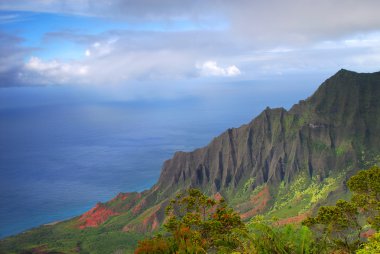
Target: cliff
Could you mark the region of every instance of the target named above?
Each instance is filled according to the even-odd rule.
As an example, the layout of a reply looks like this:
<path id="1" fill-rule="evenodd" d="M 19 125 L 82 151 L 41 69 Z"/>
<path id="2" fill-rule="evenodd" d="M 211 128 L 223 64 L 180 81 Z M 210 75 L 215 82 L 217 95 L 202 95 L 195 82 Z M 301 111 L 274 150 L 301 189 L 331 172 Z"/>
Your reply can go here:
<path id="1" fill-rule="evenodd" d="M 371 162 L 379 152 L 380 134 L 380 73 L 361 74 L 345 70 L 341 70 L 333 76 L 325 81 L 313 95 L 295 105 L 288 111 L 282 108 L 271 109 L 267 108 L 258 116 L 249 123 L 238 128 L 229 129 L 214 139 L 206 146 L 191 152 L 176 152 L 173 157 L 164 163 L 159 180 L 151 189 L 140 194 L 139 200 L 129 206 L 111 211 L 115 213 L 131 212 L 132 216 L 123 228 L 127 231 L 143 231 L 157 229 L 164 217 L 164 209 L 169 199 L 176 193 L 187 188 L 198 188 L 210 195 L 222 195 L 247 219 L 259 213 L 276 213 L 287 202 L 293 206 L 299 206 L 297 210 L 289 211 L 288 215 L 280 214 L 282 218 L 302 215 L 306 212 L 311 212 L 322 203 L 332 202 L 346 193 L 344 182 L 347 177 L 367 163 Z M 289 201 L 280 201 L 284 194 L 290 190 L 304 192 L 303 199 L 310 200 L 301 206 L 287 193 Z M 310 185 L 317 190 L 310 194 Z M 112 201 L 105 204 L 112 208 Z M 302 180 L 298 187 L 293 186 Z"/>
<path id="2" fill-rule="evenodd" d="M 209 193 L 224 192 L 229 188 L 233 191 L 243 182 L 250 178 L 256 179 L 251 183 L 250 190 L 265 183 L 277 186 L 282 180 L 289 184 L 300 171 L 306 171 L 310 177 L 317 175 L 322 179 L 328 175 L 330 171 L 343 169 L 349 166 L 358 167 L 358 154 L 364 150 L 377 153 L 379 149 L 380 111 L 380 73 L 363 74 L 342 70 L 332 77 L 325 81 L 315 93 L 305 101 L 301 101 L 288 111 L 282 108 L 274 109 L 265 109 L 261 114 L 248 124 L 228 130 L 215 139 L 207 146 L 189 153 L 177 152 L 173 158 L 164 163 L 161 175 L 155 188 L 164 196 L 169 196 L 178 189 L 186 187 L 197 187 Z"/>

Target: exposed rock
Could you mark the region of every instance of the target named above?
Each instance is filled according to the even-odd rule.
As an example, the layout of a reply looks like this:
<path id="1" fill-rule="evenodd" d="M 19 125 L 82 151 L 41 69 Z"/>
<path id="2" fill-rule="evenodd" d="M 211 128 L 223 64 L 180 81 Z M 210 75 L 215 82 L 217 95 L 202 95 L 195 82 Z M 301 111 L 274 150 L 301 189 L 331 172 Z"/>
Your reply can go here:
<path id="1" fill-rule="evenodd" d="M 159 180 L 151 189 L 142 193 L 120 194 L 113 200 L 105 204 L 113 210 L 103 209 L 99 219 L 92 220 L 84 225 L 98 225 L 117 212 L 132 212 L 131 222 L 127 222 L 124 230 L 145 229 L 151 230 L 163 221 L 164 215 L 162 204 L 175 195 L 178 191 L 190 188 L 198 188 L 210 195 L 232 198 L 244 185 L 250 193 L 257 188 L 265 186 L 256 196 L 248 197 L 247 201 L 236 205 L 243 218 L 247 219 L 266 210 L 276 200 L 272 200 L 280 183 L 291 184 L 298 174 L 304 173 L 321 181 L 336 171 L 347 170 L 348 174 L 362 167 L 361 161 L 364 151 L 369 154 L 379 154 L 380 145 L 380 73 L 364 74 L 341 70 L 323 83 L 311 97 L 296 104 L 289 111 L 282 108 L 271 109 L 267 108 L 251 122 L 238 128 L 229 129 L 211 141 L 209 145 L 191 152 L 176 152 L 172 158 L 164 162 Z M 88 217 L 92 210 L 81 217 Z M 153 225 L 147 228 L 145 224 Z M 346 188 L 340 188 L 341 192 Z M 155 210 L 158 204 L 160 208 Z"/>

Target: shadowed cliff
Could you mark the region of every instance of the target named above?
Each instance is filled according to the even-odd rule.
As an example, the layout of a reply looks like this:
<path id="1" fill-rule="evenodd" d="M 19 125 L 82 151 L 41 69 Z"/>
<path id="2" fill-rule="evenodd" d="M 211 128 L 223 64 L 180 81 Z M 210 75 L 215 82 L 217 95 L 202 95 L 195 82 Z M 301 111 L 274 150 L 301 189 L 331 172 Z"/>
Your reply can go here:
<path id="1" fill-rule="evenodd" d="M 128 212 L 133 214 L 122 230 L 129 231 L 143 231 L 157 229 L 164 218 L 164 209 L 168 201 L 178 192 L 188 188 L 198 188 L 209 195 L 222 195 L 247 219 L 259 213 L 268 212 L 274 207 L 281 206 L 278 202 L 280 185 L 289 191 L 293 183 L 302 176 L 308 184 L 317 184 L 317 188 L 323 188 L 328 184 L 324 181 L 332 178 L 341 182 L 328 185 L 327 193 L 316 193 L 327 200 L 318 199 L 312 205 L 308 204 L 301 209 L 310 212 L 319 205 L 344 195 L 345 189 L 344 181 L 351 174 L 362 167 L 364 162 L 372 161 L 374 156 L 379 154 L 380 134 L 380 73 L 361 74 L 345 70 L 341 70 L 333 76 L 325 81 L 311 97 L 296 104 L 288 111 L 282 108 L 266 109 L 249 123 L 238 128 L 229 129 L 214 139 L 206 146 L 191 152 L 176 152 L 172 158 L 164 162 L 159 180 L 151 189 L 140 194 L 138 200 L 134 200 L 132 205 L 124 200 L 125 206 L 111 210 L 116 213 Z M 307 186 L 297 188 L 297 191 L 306 191 Z M 289 217 L 301 213 L 289 213 Z M 112 201 L 107 205 L 112 208 Z"/>
<path id="2" fill-rule="evenodd" d="M 363 74 L 342 70 L 323 83 L 317 91 L 309 98 L 296 104 L 288 111 L 282 108 L 272 109 L 267 108 L 261 114 L 248 124 L 228 130 L 215 139 L 207 146 L 189 153 L 177 152 L 173 158 L 164 163 L 159 181 L 155 187 L 161 196 L 169 196 L 178 189 L 189 187 L 197 187 L 209 193 L 232 191 L 249 178 L 253 178 L 250 188 L 252 189 L 265 183 L 277 186 L 282 180 L 289 184 L 300 171 L 306 171 L 310 176 L 318 176 L 322 179 L 332 171 L 344 169 L 348 167 L 358 168 L 358 154 L 363 151 L 377 153 L 379 150 L 380 132 L 380 73 Z"/>

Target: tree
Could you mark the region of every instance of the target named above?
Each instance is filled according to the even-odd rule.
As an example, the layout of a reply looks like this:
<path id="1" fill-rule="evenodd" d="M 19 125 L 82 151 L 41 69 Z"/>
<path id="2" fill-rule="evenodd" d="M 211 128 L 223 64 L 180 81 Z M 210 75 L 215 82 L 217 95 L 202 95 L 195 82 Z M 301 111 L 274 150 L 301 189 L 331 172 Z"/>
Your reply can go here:
<path id="1" fill-rule="evenodd" d="M 316 217 L 309 217 L 302 223 L 312 228 L 316 233 L 320 243 L 325 243 L 327 247 L 337 248 L 348 252 L 352 252 L 359 248 L 361 244 L 361 239 L 360 234 L 362 230 L 362 224 L 360 218 L 365 217 L 367 221 L 374 229 L 379 230 L 380 226 L 380 168 L 376 165 L 367 170 L 360 171 L 355 175 L 350 178 L 347 184 L 353 195 L 350 202 L 342 200 L 337 201 L 336 206 L 326 206 L 320 207 Z M 376 242 L 372 241 L 372 247 Z"/>
<path id="2" fill-rule="evenodd" d="M 365 213 L 368 222 L 374 229 L 379 230 L 380 228 L 380 214 L 379 216 L 380 208 L 380 169 L 378 166 L 374 166 L 367 170 L 360 171 L 355 175 L 351 177 L 347 184 L 349 188 L 353 193 L 352 201 L 360 208 L 361 208 L 363 213 Z"/>
<path id="3" fill-rule="evenodd" d="M 152 250 L 151 248 L 149 253 L 205 253 L 215 252 L 228 253 L 241 247 L 240 232 L 245 232 L 246 228 L 239 215 L 233 209 L 228 207 L 224 199 L 218 200 L 213 199 L 206 196 L 200 191 L 196 189 L 190 189 L 185 193 L 178 194 L 175 199 L 171 200 L 169 205 L 166 210 L 167 218 L 164 227 L 167 232 L 165 250 L 160 249 Z M 144 246 L 148 246 L 149 244 L 162 245 L 163 238 L 158 239 L 157 237 L 149 240 L 140 241 L 138 249 L 134 253 L 139 254 L 148 253 L 142 251 Z"/>
<path id="4" fill-rule="evenodd" d="M 354 203 L 342 200 L 338 200 L 335 206 L 324 206 L 319 209 L 316 217 L 312 218 L 308 218 L 302 223 L 305 225 L 313 229 L 317 234 L 317 236 L 322 242 L 327 244 L 326 248 L 331 247 L 344 250 L 348 252 L 352 252 L 358 248 L 360 244 L 360 233 L 362 228 L 359 222 L 359 213 L 357 207 Z"/>

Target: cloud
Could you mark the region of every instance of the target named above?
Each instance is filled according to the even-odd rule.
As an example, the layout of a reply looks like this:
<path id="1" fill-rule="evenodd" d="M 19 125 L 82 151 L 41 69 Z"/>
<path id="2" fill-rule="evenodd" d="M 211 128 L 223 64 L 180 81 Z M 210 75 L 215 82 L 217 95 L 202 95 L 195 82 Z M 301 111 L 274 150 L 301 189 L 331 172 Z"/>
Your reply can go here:
<path id="1" fill-rule="evenodd" d="M 287 72 L 328 71 L 344 68 L 368 71 L 377 70 L 380 65 L 380 17 L 378 13 L 380 2 L 376 0 L 363 0 L 359 2 L 355 0 L 322 0 L 318 1 L 304 0 L 260 0 L 256 1 L 246 0 L 212 0 L 208 1 L 196 0 L 142 0 L 138 1 L 120 0 L 111 1 L 69 0 L 14 0 L 12 1 L 0 1 L 0 10 L 13 10 L 91 16 L 86 22 L 97 21 L 96 25 L 106 22 L 116 22 L 118 26 L 107 25 L 105 30 L 95 32 L 80 28 L 69 22 L 72 28 L 59 24 L 59 30 L 49 30 L 44 33 L 39 50 L 27 48 L 18 41 L 13 43 L 11 39 L 0 48 L 0 75 L 2 80 L 13 80 L 2 83 L 35 84 L 123 84 L 133 81 L 150 80 L 175 82 L 186 79 L 206 79 L 210 77 L 249 79 Z M 46 49 L 58 48 L 61 42 L 69 42 L 78 46 L 75 60 L 41 56 Z M 6 22 L 16 18 L 23 19 L 21 13 L 9 13 L 2 19 Z M 61 57 L 65 57 L 66 51 L 62 51 Z"/>
<path id="2" fill-rule="evenodd" d="M 0 31 L 0 87 L 15 86 L 20 85 L 19 77 L 19 73 L 23 66 L 23 61 L 26 56 L 31 53 L 35 51 L 35 49 L 21 46 L 24 41 L 22 38 L 11 34 Z"/>
<path id="3" fill-rule="evenodd" d="M 352 34 L 378 30 L 380 26 L 380 16 L 378 12 L 380 5 L 379 0 L 348 0 L 344 1 L 336 0 L 321 0 L 317 1 L 309 0 L 290 0 L 286 1 L 280 0 L 239 0 L 235 1 L 225 0 L 211 0 L 207 1 L 197 0 L 144 0 L 134 1 L 116 0 L 112 1 L 102 0 L 95 1 L 85 0 L 14 0 L 0 2 L 0 10 L 13 10 L 62 13 L 112 18 L 116 20 L 124 20 L 130 22 L 160 21 L 173 22 L 185 20 L 200 24 L 208 20 L 221 21 L 226 22 L 232 35 L 236 36 L 253 46 L 265 46 L 269 47 L 309 43 L 321 40 L 336 38 Z"/>
<path id="4" fill-rule="evenodd" d="M 102 42 L 99 42 L 97 41 L 93 43 L 92 44 L 87 50 L 86 48 L 85 55 L 89 57 L 90 56 L 94 57 L 95 56 L 104 56 L 109 55 L 113 50 L 114 52 L 114 44 L 120 39 L 116 37 L 112 38 L 111 38 Z"/>
<path id="5" fill-rule="evenodd" d="M 202 64 L 196 66 L 200 71 L 201 75 L 206 76 L 217 76 L 230 77 L 237 76 L 241 74 L 240 70 L 234 65 L 233 65 L 223 68 L 217 65 L 218 64 L 214 61 L 207 61 Z"/>
<path id="6" fill-rule="evenodd" d="M 172 0 L 142 0 L 136 1 L 132 0 L 99 0 L 95 1 L 89 0 L 14 0 L 10 1 L 0 1 L 0 9 L 7 10 L 15 10 L 41 12 L 60 13 L 94 16 L 121 18 L 131 20 L 158 20 L 181 19 L 190 17 L 195 19 L 211 15 L 213 9 L 219 9 L 214 5 L 219 1 L 185 0 L 180 1 Z"/>
<path id="7" fill-rule="evenodd" d="M 235 54 L 234 46 L 224 40 L 221 40 L 220 34 L 213 32 L 194 31 L 178 32 L 165 31 L 159 32 L 116 30 L 94 35 L 88 35 L 80 34 L 75 31 L 67 31 L 51 33 L 46 34 L 44 40 L 49 43 L 59 40 L 69 40 L 85 47 L 81 52 L 83 59 L 76 61 L 76 63 L 88 66 L 87 84 L 114 84 L 137 80 L 179 80 L 199 77 L 198 70 L 194 68 L 195 63 L 202 62 L 202 58 L 215 58 L 224 62 L 223 59 Z M 229 68 L 225 76 L 230 75 L 234 75 L 236 71 L 234 68 Z M 40 75 L 41 78 L 49 76 L 53 75 Z M 61 59 L 61 63 L 66 62 Z M 223 48 L 223 52 L 219 51 Z"/>
<path id="8" fill-rule="evenodd" d="M 231 1 L 225 6 L 233 34 L 256 46 L 264 47 L 287 46 L 295 46 L 311 44 L 321 41 L 339 39 L 349 35 L 360 33 L 365 33 L 378 30 L 380 26 L 380 16 L 376 14 L 380 7 L 380 2 L 375 0 L 364 0 L 359 2 L 355 0 L 340 1 L 338 0 L 321 0 L 316 2 L 311 0 L 306 0 L 302 1 L 294 0 L 287 1 L 277 0 L 255 1 L 243 0 L 236 4 Z"/>
<path id="9" fill-rule="evenodd" d="M 15 14 L 2 14 L 4 15 L 0 15 L 0 24 L 4 25 L 6 24 L 18 22 L 26 20 L 27 19 L 23 16 Z"/>
<path id="10" fill-rule="evenodd" d="M 79 83 L 83 82 L 83 78 L 87 78 L 88 72 L 88 66 L 78 63 L 73 62 L 71 63 L 65 63 L 57 61 L 58 60 L 45 61 L 37 57 L 31 57 L 24 67 L 24 71 L 20 72 L 19 76 L 21 80 L 25 83 L 36 83 L 40 85 L 43 84 L 66 84 L 72 82 Z"/>

